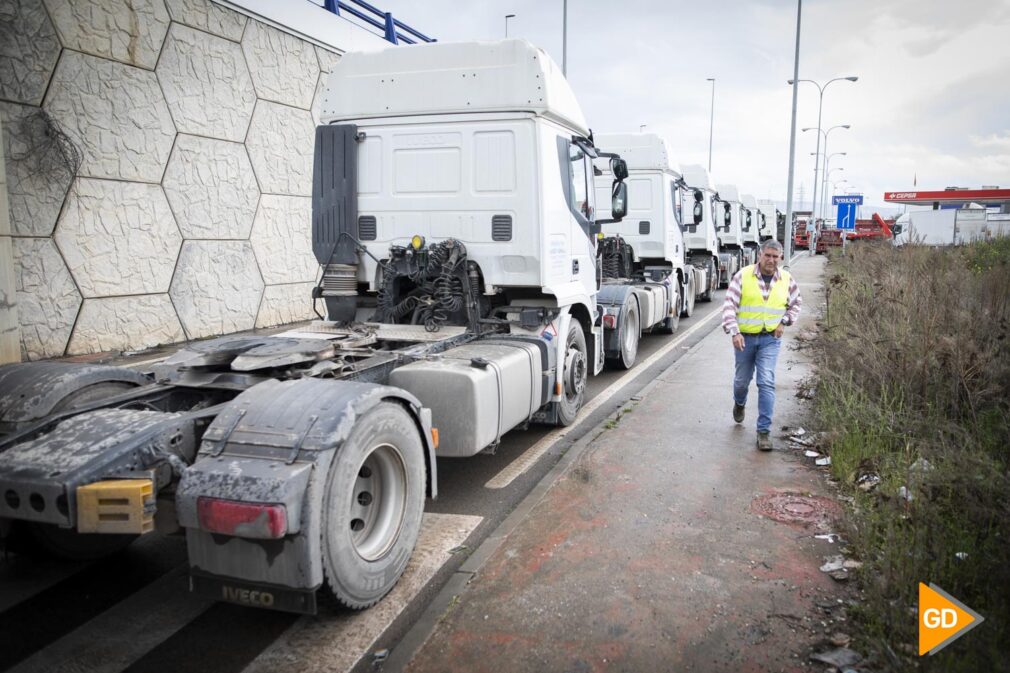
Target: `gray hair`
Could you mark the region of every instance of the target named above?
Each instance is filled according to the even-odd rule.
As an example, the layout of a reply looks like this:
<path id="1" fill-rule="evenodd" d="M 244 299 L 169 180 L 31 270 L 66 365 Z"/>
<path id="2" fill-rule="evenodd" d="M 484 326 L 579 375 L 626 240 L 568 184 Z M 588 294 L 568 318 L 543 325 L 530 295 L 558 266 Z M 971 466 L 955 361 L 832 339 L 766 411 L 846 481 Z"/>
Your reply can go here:
<path id="1" fill-rule="evenodd" d="M 782 244 L 775 239 L 768 239 L 761 244 L 761 250 L 772 249 L 777 251 L 781 253 L 783 252 L 783 248 Z"/>

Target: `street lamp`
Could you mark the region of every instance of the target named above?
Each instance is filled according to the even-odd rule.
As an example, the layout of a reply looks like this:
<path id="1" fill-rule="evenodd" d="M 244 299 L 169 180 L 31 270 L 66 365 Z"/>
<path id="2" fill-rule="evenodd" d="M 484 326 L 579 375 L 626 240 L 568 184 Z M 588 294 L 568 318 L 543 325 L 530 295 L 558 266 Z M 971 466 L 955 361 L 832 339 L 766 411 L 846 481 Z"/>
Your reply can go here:
<path id="1" fill-rule="evenodd" d="M 509 19 L 514 18 L 517 16 L 514 14 L 508 14 L 504 16 L 505 20 L 505 37 L 508 38 L 508 25 Z"/>
<path id="2" fill-rule="evenodd" d="M 799 61 L 801 29 L 802 0 L 797 0 L 797 15 L 794 60 L 794 68 L 792 90 L 792 103 L 790 129 L 786 208 L 786 232 L 783 243 L 783 264 L 788 264 L 791 258 L 793 237 L 792 226 L 793 205 L 792 203 L 794 182 L 797 104 Z"/>
<path id="3" fill-rule="evenodd" d="M 645 124 L 640 124 L 640 128 L 639 133 L 644 133 L 644 131 L 647 125 Z"/>
<path id="4" fill-rule="evenodd" d="M 708 172 L 711 177 L 712 157 L 712 144 L 713 138 L 714 116 L 714 102 L 715 78 L 707 78 L 706 81 L 710 81 L 712 83 L 711 90 L 710 121 L 710 136 L 709 151 Z"/>
<path id="5" fill-rule="evenodd" d="M 818 149 L 817 154 L 823 157 L 827 157 L 827 142 L 830 132 L 839 128 L 850 129 L 852 125 L 846 124 L 832 126 L 826 131 L 820 128 L 808 127 L 802 129 L 803 132 L 814 130 L 818 131 Z M 812 201 L 812 217 L 817 218 L 819 207 L 816 198 L 818 183 L 814 182 L 814 193 L 815 197 Z M 820 152 L 820 139 L 822 135 L 824 138 L 824 153 Z M 817 178 L 817 167 L 818 161 L 815 159 L 815 181 Z"/>
<path id="6" fill-rule="evenodd" d="M 825 172 L 822 193 L 821 216 L 823 219 L 828 208 L 828 206 L 832 204 L 827 203 L 827 168 L 830 163 L 831 158 L 837 156 L 847 156 L 847 152 L 836 152 L 826 156 L 825 161 Z M 825 142 L 825 148 L 827 146 Z"/>
<path id="7" fill-rule="evenodd" d="M 817 145 L 817 152 L 820 153 L 820 140 L 821 124 L 824 92 L 831 83 L 837 81 L 845 81 L 856 82 L 859 78 L 856 76 L 832 78 L 822 86 L 817 81 L 806 79 L 795 79 L 787 80 L 789 84 L 794 86 L 794 96 L 795 94 L 795 86 L 800 82 L 808 82 L 813 84 L 818 88 L 819 94 L 818 119 L 817 127 L 818 132 Z M 815 159 L 814 191 L 812 204 L 816 204 L 816 200 L 818 183 L 818 163 Z"/>
<path id="8" fill-rule="evenodd" d="M 824 132 L 824 156 L 825 182 L 823 186 L 822 193 L 821 216 L 823 220 L 824 213 L 824 197 L 823 192 L 827 187 L 826 179 L 827 163 L 831 156 L 828 152 L 828 141 L 830 132 L 836 129 L 843 129 L 847 130 L 851 128 L 851 125 L 847 124 L 835 125 Z"/>
<path id="9" fill-rule="evenodd" d="M 567 77 L 567 16 L 568 18 L 567 8 L 568 2 L 565 0 L 563 2 L 563 52 L 562 71 L 564 76 Z"/>

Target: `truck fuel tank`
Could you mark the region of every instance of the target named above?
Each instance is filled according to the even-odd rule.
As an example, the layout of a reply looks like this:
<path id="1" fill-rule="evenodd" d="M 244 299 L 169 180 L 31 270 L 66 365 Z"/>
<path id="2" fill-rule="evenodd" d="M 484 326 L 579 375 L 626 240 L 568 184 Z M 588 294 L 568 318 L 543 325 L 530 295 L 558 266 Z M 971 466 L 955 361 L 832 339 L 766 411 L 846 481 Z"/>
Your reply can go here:
<path id="1" fill-rule="evenodd" d="M 502 435 L 530 418 L 546 401 L 546 342 L 542 349 L 535 343 L 511 339 L 476 342 L 450 349 L 437 356 L 397 368 L 390 375 L 389 384 L 404 389 L 416 396 L 424 407 L 431 409 L 433 426 L 439 429 L 440 442 L 437 451 L 438 456 L 467 457 L 498 443 Z"/>

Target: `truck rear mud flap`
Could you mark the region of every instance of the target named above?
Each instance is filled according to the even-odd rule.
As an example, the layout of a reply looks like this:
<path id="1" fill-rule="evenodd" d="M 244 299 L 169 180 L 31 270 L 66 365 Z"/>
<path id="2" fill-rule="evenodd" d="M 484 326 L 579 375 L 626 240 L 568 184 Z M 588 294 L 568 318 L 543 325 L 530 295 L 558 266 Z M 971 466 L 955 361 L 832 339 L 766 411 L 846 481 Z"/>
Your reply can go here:
<path id="1" fill-rule="evenodd" d="M 297 589 L 269 584 L 251 582 L 217 576 L 190 568 L 189 580 L 190 592 L 217 600 L 249 607 L 256 607 L 293 613 L 315 615 L 317 611 L 317 600 L 316 589 Z"/>

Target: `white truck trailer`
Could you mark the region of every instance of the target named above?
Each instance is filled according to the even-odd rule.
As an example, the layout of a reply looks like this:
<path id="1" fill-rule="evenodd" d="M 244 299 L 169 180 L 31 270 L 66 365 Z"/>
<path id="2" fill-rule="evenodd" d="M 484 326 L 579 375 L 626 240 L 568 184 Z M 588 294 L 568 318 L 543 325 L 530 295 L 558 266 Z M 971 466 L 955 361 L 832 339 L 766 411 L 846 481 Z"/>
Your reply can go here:
<path id="1" fill-rule="evenodd" d="M 742 232 L 745 249 L 749 258 L 749 263 L 754 263 L 757 259 L 757 255 L 760 242 L 760 229 L 761 213 L 759 209 L 757 200 L 753 195 L 742 194 L 741 201 Z"/>
<path id="2" fill-rule="evenodd" d="M 344 55 L 328 79 L 315 138 L 311 243 L 324 272 L 311 300 L 324 305 L 327 316 L 303 328 L 273 336 L 236 335 L 190 344 L 146 375 L 130 369 L 59 362 L 27 363 L 0 367 L 0 531 L 6 537 L 21 532 L 66 555 L 100 557 L 155 529 L 186 532 L 191 590 L 245 605 L 312 614 L 321 588 L 352 609 L 371 606 L 390 590 L 404 570 L 417 540 L 425 498 L 437 495 L 436 456 L 469 456 L 495 446 L 504 432 L 530 422 L 571 423 L 582 404 L 587 376 L 602 364 L 602 330 L 596 319 L 596 233 L 592 162 L 598 155 L 578 104 L 559 69 L 544 52 L 519 39 L 498 42 L 424 45 Z M 621 160 L 613 156 L 612 212 L 619 218 L 626 198 Z"/>
<path id="3" fill-rule="evenodd" d="M 718 194 L 706 169 L 699 165 L 681 165 L 681 172 L 691 194 L 690 201 L 685 204 L 685 211 L 690 208 L 690 218 L 685 237 L 685 242 L 692 263 L 715 269 L 715 279 L 712 287 L 726 287 L 739 266 L 738 259 L 722 249 L 720 234 L 728 220 L 724 206 L 718 199 Z"/>
<path id="4" fill-rule="evenodd" d="M 672 168 L 665 143 L 657 134 L 598 134 L 594 142 L 602 149 L 619 154 L 628 165 L 628 211 L 623 221 L 605 225 L 599 247 L 602 282 L 597 298 L 604 328 L 604 349 L 608 360 L 628 369 L 634 364 L 642 331 L 674 332 L 681 316 L 691 316 L 696 300 L 710 300 L 715 268 L 704 264 L 695 265 L 690 262 L 685 241 L 683 210 L 685 199 L 691 195 L 681 175 Z M 604 203 L 612 188 L 613 176 L 600 161 L 596 178 L 597 202 Z"/>

